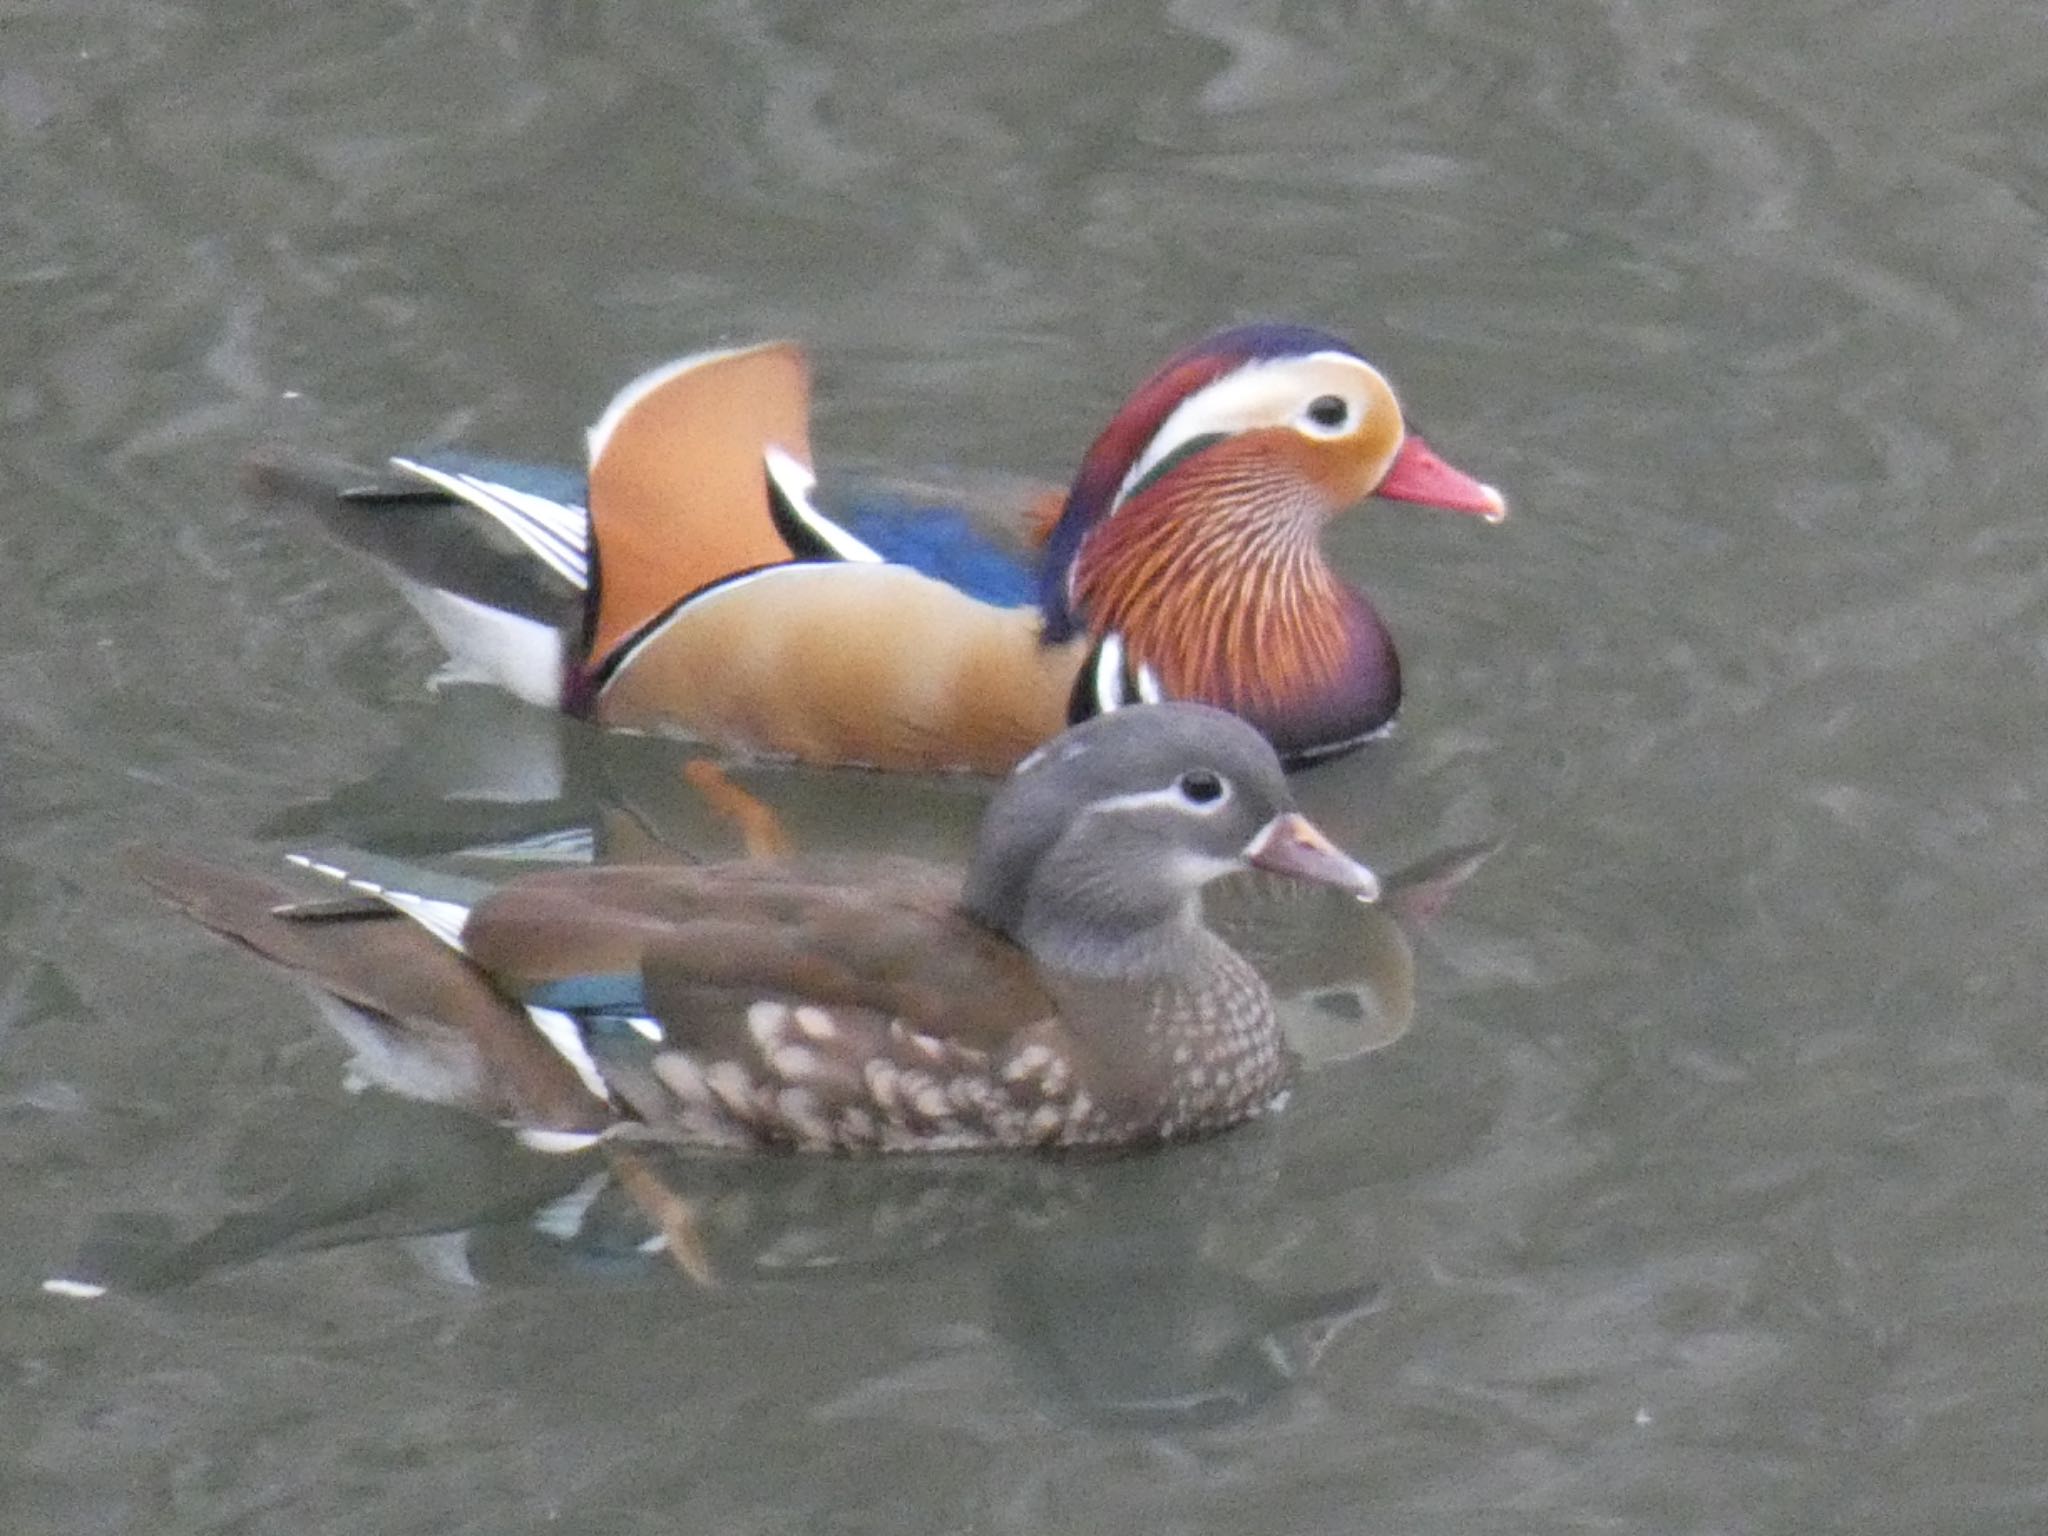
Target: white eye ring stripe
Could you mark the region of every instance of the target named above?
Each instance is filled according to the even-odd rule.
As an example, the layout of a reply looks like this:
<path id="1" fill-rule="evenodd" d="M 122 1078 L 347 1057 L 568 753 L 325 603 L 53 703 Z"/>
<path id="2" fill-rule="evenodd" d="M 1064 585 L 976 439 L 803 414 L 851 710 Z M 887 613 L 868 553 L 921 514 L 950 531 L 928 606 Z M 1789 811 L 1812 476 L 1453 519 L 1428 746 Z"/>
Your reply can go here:
<path id="1" fill-rule="evenodd" d="M 1298 413 L 1293 425 L 1306 435 L 1322 440 L 1330 440 L 1353 433 L 1368 411 L 1365 404 L 1333 389 L 1315 397 Z M 1315 406 L 1324 399 L 1337 399 L 1346 409 L 1341 419 L 1333 423 L 1320 422 L 1312 413 Z"/>
<path id="2" fill-rule="evenodd" d="M 1162 807 L 1205 816 L 1214 814 L 1229 806 L 1234 799 L 1234 788 L 1228 779 L 1219 774 L 1217 778 L 1223 792 L 1210 802 L 1195 802 L 1182 792 L 1178 782 L 1164 788 L 1132 792 L 1095 801 L 1088 808 L 1088 814 L 1115 811 Z"/>

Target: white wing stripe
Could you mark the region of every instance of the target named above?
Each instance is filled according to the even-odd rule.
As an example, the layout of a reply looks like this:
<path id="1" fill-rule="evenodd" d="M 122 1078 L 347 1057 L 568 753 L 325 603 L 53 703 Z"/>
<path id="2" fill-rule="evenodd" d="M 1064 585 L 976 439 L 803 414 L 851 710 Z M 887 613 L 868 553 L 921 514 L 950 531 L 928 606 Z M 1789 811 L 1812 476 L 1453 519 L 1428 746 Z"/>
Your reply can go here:
<path id="1" fill-rule="evenodd" d="M 612 1097 L 595 1060 L 584 1041 L 580 1027 L 570 1015 L 557 1009 L 528 1005 L 525 1010 L 544 1038 L 575 1071 L 588 1090 L 603 1102 L 611 1103 Z"/>
<path id="2" fill-rule="evenodd" d="M 535 540 L 553 550 L 555 555 L 542 557 L 571 580 L 587 581 L 588 516 L 586 509 L 567 507 L 549 498 L 466 474 L 459 477 L 473 492 L 479 504 L 499 503 L 533 529 Z"/>
<path id="3" fill-rule="evenodd" d="M 581 590 L 589 588 L 588 555 L 589 527 L 587 511 L 471 474 L 450 472 L 416 460 L 396 456 L 389 461 L 396 468 L 431 483 L 491 516 L 548 567 Z"/>
<path id="4" fill-rule="evenodd" d="M 286 862 L 342 884 L 353 890 L 381 901 L 416 922 L 434 937 L 459 953 L 466 953 L 460 936 L 471 911 L 468 907 L 456 902 L 428 897 L 392 888 L 354 874 L 339 866 L 298 853 L 286 853 Z"/>
<path id="5" fill-rule="evenodd" d="M 816 476 L 807 465 L 785 450 L 771 445 L 764 452 L 764 463 L 767 474 L 793 515 L 840 559 L 855 562 L 885 563 L 884 557 L 863 541 L 822 514 L 811 501 L 810 494 L 816 485 Z"/>

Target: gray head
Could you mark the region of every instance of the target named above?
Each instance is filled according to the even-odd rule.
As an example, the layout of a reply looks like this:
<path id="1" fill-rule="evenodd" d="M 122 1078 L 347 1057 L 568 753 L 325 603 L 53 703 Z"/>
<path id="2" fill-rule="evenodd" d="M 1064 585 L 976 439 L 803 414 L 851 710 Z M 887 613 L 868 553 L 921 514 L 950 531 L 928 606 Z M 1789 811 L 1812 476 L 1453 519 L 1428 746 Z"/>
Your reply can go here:
<path id="1" fill-rule="evenodd" d="M 1297 811 L 1280 762 L 1264 736 L 1231 714 L 1207 706 L 1171 703 L 1118 709 L 1063 732 L 1020 763 L 987 811 L 963 898 L 967 911 L 1052 964 L 1081 963 L 1084 952 L 1111 953 L 1153 933 L 1198 923 L 1200 889 L 1222 876 L 1253 866 L 1344 889 L 1370 901 L 1379 891 L 1373 872 L 1346 856 Z"/>

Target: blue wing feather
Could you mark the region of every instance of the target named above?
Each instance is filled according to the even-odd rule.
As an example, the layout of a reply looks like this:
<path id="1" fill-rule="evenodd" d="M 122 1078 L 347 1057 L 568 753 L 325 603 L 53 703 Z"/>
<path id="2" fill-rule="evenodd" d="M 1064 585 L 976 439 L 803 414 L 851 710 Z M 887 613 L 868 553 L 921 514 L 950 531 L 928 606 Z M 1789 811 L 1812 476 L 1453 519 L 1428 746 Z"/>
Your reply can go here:
<path id="1" fill-rule="evenodd" d="M 541 984 L 528 990 L 521 1000 L 528 1005 L 552 1009 L 575 1016 L 593 1027 L 599 1022 L 595 1016 L 609 1015 L 622 1017 L 643 1014 L 646 1010 L 643 978 L 638 971 L 569 977 Z"/>
<path id="2" fill-rule="evenodd" d="M 959 589 L 981 601 L 1004 607 L 1026 605 L 1035 601 L 1036 575 L 1015 553 L 1002 547 L 960 509 L 935 505 L 884 491 L 866 490 L 834 500 L 828 515 L 887 560 L 908 566 Z"/>

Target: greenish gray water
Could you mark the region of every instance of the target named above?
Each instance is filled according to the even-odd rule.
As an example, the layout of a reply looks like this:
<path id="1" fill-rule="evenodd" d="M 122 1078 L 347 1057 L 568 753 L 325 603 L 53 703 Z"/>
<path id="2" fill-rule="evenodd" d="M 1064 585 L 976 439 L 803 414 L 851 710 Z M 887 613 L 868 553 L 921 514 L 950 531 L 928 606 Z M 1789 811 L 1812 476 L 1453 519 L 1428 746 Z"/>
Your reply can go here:
<path id="1" fill-rule="evenodd" d="M 13 1531 L 1446 1532 L 2037 1532 L 2048 1519 L 2043 833 L 2048 375 L 2048 25 L 2035 7 L 1791 4 L 1076 5 L 331 5 L 285 13 L 136 2 L 19 9 L 0 22 L 0 495 L 0 1524 Z M 112 855 L 136 837 L 211 842 L 256 859 L 263 828 L 442 833 L 479 810 L 377 785 L 403 744 L 461 755 L 509 729 L 421 699 L 435 652 L 376 576 L 232 494 L 236 459 L 273 437 L 367 455 L 428 440 L 564 454 L 613 387 L 647 364 L 713 341 L 798 334 L 819 363 L 820 451 L 854 466 L 958 465 L 1061 477 L 1119 395 L 1173 345 L 1254 315 L 1327 324 L 1381 361 L 1435 445 L 1514 495 L 1504 527 L 1373 505 L 1333 536 L 1402 639 L 1412 702 L 1394 741 L 1303 780 L 1316 818 L 1382 864 L 1496 838 L 1504 845 L 1414 944 L 1415 1026 L 1393 1048 L 1319 1069 L 1271 1129 L 1111 1168 L 921 1176 L 702 1171 L 724 1283 L 704 1291 L 619 1237 L 579 1251 L 525 1223 L 590 1171 L 521 1155 L 494 1129 L 341 1091 L 342 1054 L 295 991 L 138 895 Z M 940 853 L 962 847 L 973 791 L 805 778 L 775 785 L 814 836 Z M 616 848 L 660 825 L 664 765 L 577 739 L 578 813 L 601 808 Z M 86 1303 L 38 1289 L 111 1241 L 147 1280 Z"/>

